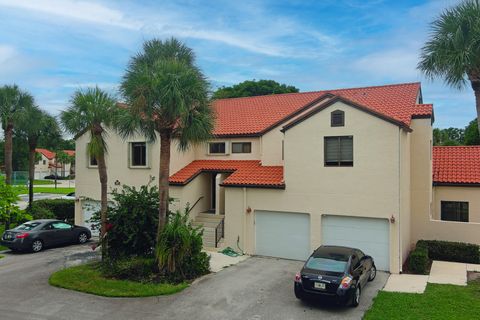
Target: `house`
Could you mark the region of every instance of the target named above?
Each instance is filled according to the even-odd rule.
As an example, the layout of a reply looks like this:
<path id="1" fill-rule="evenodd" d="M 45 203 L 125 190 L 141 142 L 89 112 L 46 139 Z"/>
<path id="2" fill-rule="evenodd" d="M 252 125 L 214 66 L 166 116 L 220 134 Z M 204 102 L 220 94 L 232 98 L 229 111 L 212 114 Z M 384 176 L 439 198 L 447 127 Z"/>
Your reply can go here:
<path id="1" fill-rule="evenodd" d="M 64 164 L 60 163 L 57 163 L 56 157 L 56 153 L 46 149 L 42 148 L 38 148 L 34 150 L 41 156 L 35 164 L 35 179 L 42 179 L 46 176 L 58 174 L 56 175 L 60 176 L 65 177 L 71 174 L 74 167 L 69 163 Z M 64 150 L 62 151 L 72 157 L 76 155 L 74 150 Z"/>
<path id="2" fill-rule="evenodd" d="M 420 83 L 403 84 L 216 100 L 213 105 L 216 115 L 214 138 L 207 143 L 195 146 L 183 153 L 178 150 L 176 143 L 172 143 L 170 171 L 170 196 L 175 199 L 170 209 L 178 210 L 190 205 L 193 223 L 204 227 L 204 246 L 227 246 L 253 254 L 293 259 L 305 259 L 320 244 L 334 244 L 358 247 L 374 257 L 378 269 L 398 273 L 415 242 L 420 239 L 439 239 L 480 243 L 479 205 L 480 187 L 480 170 L 473 163 L 479 159 L 480 151 L 477 147 L 457 148 L 432 148 L 433 105 L 424 103 Z M 150 143 L 140 135 L 124 141 L 115 132 L 109 131 L 107 143 L 110 149 L 106 159 L 110 189 L 123 184 L 139 186 L 155 179 L 159 168 L 159 142 Z M 87 153 L 89 137 L 87 133 L 76 137 L 77 195 L 75 218 L 77 224 L 87 224 L 93 212 L 98 210 L 100 187 L 96 163 Z"/>

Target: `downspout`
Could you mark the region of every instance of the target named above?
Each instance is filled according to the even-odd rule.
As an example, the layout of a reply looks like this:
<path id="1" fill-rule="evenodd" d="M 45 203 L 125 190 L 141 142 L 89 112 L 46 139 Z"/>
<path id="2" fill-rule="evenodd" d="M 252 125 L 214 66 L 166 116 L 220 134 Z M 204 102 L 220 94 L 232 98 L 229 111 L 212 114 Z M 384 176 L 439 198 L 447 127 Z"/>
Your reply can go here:
<path id="1" fill-rule="evenodd" d="M 243 187 L 243 207 L 244 223 L 243 232 L 244 242 L 243 249 L 244 252 L 248 251 L 247 248 L 247 225 L 248 221 L 247 216 L 247 188 L 245 187 Z"/>
<path id="2" fill-rule="evenodd" d="M 399 250 L 398 260 L 399 266 L 399 273 L 402 273 L 403 269 L 402 262 L 402 257 L 403 253 L 402 252 L 401 231 L 401 173 L 402 175 L 401 168 L 401 164 L 402 166 L 401 159 L 402 161 L 401 154 L 401 132 L 402 128 L 400 127 L 399 126 L 398 137 L 398 165 L 399 163 L 398 172 L 398 238 L 399 246 L 398 244 Z"/>

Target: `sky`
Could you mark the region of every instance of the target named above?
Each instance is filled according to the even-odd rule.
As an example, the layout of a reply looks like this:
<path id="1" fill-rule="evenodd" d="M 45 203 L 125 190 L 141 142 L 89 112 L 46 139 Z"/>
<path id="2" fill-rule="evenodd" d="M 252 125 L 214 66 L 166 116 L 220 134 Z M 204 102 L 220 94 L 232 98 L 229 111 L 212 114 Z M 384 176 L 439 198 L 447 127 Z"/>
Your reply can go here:
<path id="1" fill-rule="evenodd" d="M 459 2 L 454 0 L 434 0 L 430 1 L 410 0 L 395 1 L 379 0 L 279 0 L 237 1 L 139 0 L 135 1 L 17 0 L 0 0 L 0 85 L 15 83 L 35 96 L 37 104 L 54 115 L 67 107 L 73 91 L 96 85 L 116 95 L 119 100 L 118 87 L 129 59 L 140 51 L 143 41 L 155 38 L 165 39 L 172 36 L 179 38 L 195 51 L 198 64 L 210 81 L 212 89 L 254 79 L 271 79 L 309 91 L 421 81 L 424 102 L 435 104 L 435 127 L 464 127 L 475 117 L 474 96 L 470 86 L 461 91 L 448 88 L 440 79 L 432 81 L 424 77 L 416 68 L 421 47 L 428 38 L 430 22 L 445 9 Z"/>

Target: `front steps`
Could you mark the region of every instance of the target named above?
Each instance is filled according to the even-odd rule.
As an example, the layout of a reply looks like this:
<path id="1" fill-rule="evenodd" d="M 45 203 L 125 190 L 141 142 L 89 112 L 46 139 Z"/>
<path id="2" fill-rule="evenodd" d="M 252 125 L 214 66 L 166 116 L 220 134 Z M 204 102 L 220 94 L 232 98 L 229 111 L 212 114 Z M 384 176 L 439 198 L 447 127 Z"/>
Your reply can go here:
<path id="1" fill-rule="evenodd" d="M 193 219 L 192 224 L 194 226 L 203 226 L 203 247 L 213 248 L 217 247 L 216 246 L 216 229 L 219 236 L 223 239 L 223 225 L 224 215 L 218 215 L 206 213 L 200 213 Z M 220 239 L 219 245 L 221 241 Z"/>

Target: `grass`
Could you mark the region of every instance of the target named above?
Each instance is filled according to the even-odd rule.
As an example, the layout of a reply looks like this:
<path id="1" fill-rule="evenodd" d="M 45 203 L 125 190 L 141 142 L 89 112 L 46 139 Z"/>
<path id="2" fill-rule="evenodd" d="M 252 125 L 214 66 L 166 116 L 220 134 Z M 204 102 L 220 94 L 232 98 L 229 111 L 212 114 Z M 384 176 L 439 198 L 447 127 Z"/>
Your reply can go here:
<path id="1" fill-rule="evenodd" d="M 479 319 L 480 311 L 480 280 L 468 282 L 467 286 L 444 285 L 438 284 L 428 284 L 424 294 L 419 294 L 399 293 L 380 291 L 378 295 L 374 300 L 373 306 L 366 312 L 364 320 L 389 319 L 413 319 L 417 320 L 426 319 L 430 320 L 445 319 Z"/>
<path id="2" fill-rule="evenodd" d="M 4 256 L 2 255 L 0 255 L 0 259 L 4 258 Z"/>
<path id="3" fill-rule="evenodd" d="M 67 289 L 108 297 L 143 297 L 165 295 L 173 294 L 179 292 L 188 287 L 187 283 L 176 284 L 161 283 L 157 284 L 149 283 L 143 283 L 125 280 L 106 279 L 97 268 L 98 265 L 90 263 L 61 270 L 52 274 L 49 280 L 51 285 Z"/>
<path id="4" fill-rule="evenodd" d="M 2 234 L 3 234 L 5 226 L 4 225 L 0 225 L 0 238 Z M 0 245 L 0 251 L 7 250 L 8 248 L 4 246 Z"/>
<path id="5" fill-rule="evenodd" d="M 75 191 L 75 188 L 69 188 L 59 187 L 55 189 L 54 187 L 34 187 L 34 193 L 42 193 L 63 194 L 67 194 Z M 16 188 L 20 194 L 28 194 L 28 189 L 29 188 L 21 186 L 23 187 L 16 187 Z"/>
<path id="6" fill-rule="evenodd" d="M 55 184 L 54 180 L 34 180 L 34 185 L 53 185 Z M 24 181 L 26 182 L 14 184 L 17 186 L 26 186 L 28 183 L 28 181 Z"/>

